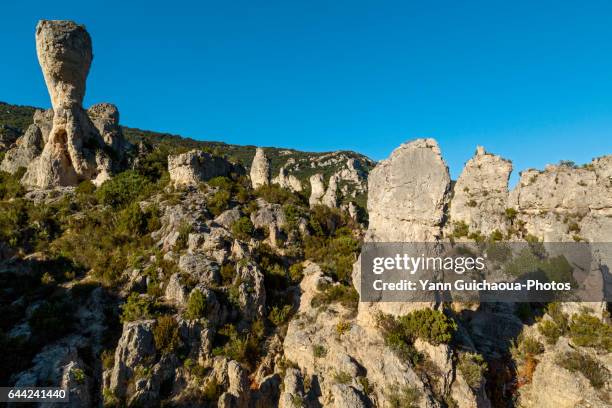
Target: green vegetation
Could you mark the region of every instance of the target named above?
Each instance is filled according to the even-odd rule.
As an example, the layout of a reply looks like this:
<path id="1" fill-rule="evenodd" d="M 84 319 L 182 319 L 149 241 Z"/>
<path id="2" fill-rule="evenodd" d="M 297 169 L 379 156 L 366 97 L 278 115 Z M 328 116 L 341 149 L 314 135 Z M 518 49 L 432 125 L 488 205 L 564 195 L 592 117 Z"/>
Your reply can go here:
<path id="1" fill-rule="evenodd" d="M 233 233 L 237 238 L 242 240 L 247 241 L 252 237 L 254 231 L 254 227 L 252 222 L 251 222 L 250 218 L 243 216 L 232 224 L 231 228 Z"/>
<path id="2" fill-rule="evenodd" d="M 288 321 L 291 316 L 293 308 L 289 305 L 285 305 L 281 307 L 274 306 L 268 316 L 268 319 L 276 326 L 280 326 Z"/>
<path id="3" fill-rule="evenodd" d="M 194 289 L 191 293 L 189 297 L 186 309 L 184 316 L 187 320 L 197 320 L 204 317 L 206 313 L 206 298 L 199 289 Z"/>
<path id="4" fill-rule="evenodd" d="M 598 318 L 587 313 L 573 314 L 569 326 L 569 336 L 572 342 L 577 346 L 592 347 L 612 353 L 612 326 L 603 322 Z"/>
<path id="5" fill-rule="evenodd" d="M 128 322 L 143 319 L 148 319 L 154 316 L 155 305 L 148 295 L 140 295 L 136 293 L 131 293 L 128 298 L 126 303 L 122 307 L 121 322 Z"/>
<path id="6" fill-rule="evenodd" d="M 337 302 L 352 311 L 356 312 L 359 300 L 359 293 L 351 286 L 347 286 L 340 284 L 328 284 L 321 288 L 319 292 L 313 298 L 310 304 L 314 307 L 318 307 Z"/>
<path id="7" fill-rule="evenodd" d="M 129 170 L 115 176 L 111 179 L 103 183 L 95 193 L 100 203 L 114 207 L 121 207 L 133 202 L 138 198 L 146 196 L 151 191 L 153 187 L 150 181 L 145 177 L 133 170 Z"/>
<path id="8" fill-rule="evenodd" d="M 422 392 L 414 386 L 409 385 L 401 386 L 395 385 L 386 390 L 386 397 L 390 408 L 417 408 L 422 398 Z"/>
<path id="9" fill-rule="evenodd" d="M 469 235 L 469 227 L 465 221 L 461 220 L 453 223 L 453 237 L 457 238 L 466 237 Z"/>
<path id="10" fill-rule="evenodd" d="M 449 343 L 452 339 L 457 327 L 455 322 L 448 318 L 442 312 L 430 309 L 421 309 L 400 317 L 396 317 L 379 313 L 376 318 L 376 322 L 385 340 L 385 344 L 389 347 L 401 358 L 409 361 L 417 368 L 427 371 L 428 361 L 422 354 L 415 349 L 413 344 L 416 339 L 419 338 L 435 345 L 443 343 Z"/>
<path id="11" fill-rule="evenodd" d="M 327 355 L 327 351 L 325 347 L 321 345 L 313 345 L 312 348 L 313 357 L 318 358 L 323 358 Z"/>
<path id="12" fill-rule="evenodd" d="M 581 353 L 577 351 L 570 351 L 558 358 L 557 363 L 562 367 L 572 372 L 576 372 L 581 373 L 584 377 L 588 379 L 590 383 L 594 388 L 599 389 L 604 386 L 609 374 L 606 368 L 600 363 L 592 357 L 586 354 Z"/>
<path id="13" fill-rule="evenodd" d="M 178 329 L 178 325 L 175 319 L 172 316 L 164 315 L 159 317 L 153 329 L 153 333 L 156 350 L 163 354 L 173 353 L 179 346 L 180 340 Z"/>
<path id="14" fill-rule="evenodd" d="M 478 389 L 482 384 L 485 372 L 486 372 L 488 367 L 482 356 L 478 354 L 465 352 L 461 354 L 459 358 L 458 368 L 469 386 L 473 389 Z"/>

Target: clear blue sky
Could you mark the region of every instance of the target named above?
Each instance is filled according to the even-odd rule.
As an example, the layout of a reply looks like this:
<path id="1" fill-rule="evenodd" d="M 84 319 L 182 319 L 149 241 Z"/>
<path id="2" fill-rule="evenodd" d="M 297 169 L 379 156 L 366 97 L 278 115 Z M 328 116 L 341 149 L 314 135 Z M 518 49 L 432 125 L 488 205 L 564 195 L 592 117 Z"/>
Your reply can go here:
<path id="1" fill-rule="evenodd" d="M 455 179 L 477 144 L 514 161 L 515 171 L 565 159 L 581 163 L 612 151 L 612 1 L 397 1 L 218 1 L 184 2 L 82 1 L 68 2 L 3 2 L 1 9 L 2 60 L 0 64 L 0 100 L 12 103 L 49 107 L 49 100 L 35 55 L 34 28 L 38 19 L 72 19 L 86 25 L 93 39 L 95 57 L 89 77 L 85 105 L 106 101 L 118 104 L 124 125 L 231 143 L 289 147 L 312 151 L 351 149 L 381 160 L 403 141 L 418 137 L 436 137 Z"/>

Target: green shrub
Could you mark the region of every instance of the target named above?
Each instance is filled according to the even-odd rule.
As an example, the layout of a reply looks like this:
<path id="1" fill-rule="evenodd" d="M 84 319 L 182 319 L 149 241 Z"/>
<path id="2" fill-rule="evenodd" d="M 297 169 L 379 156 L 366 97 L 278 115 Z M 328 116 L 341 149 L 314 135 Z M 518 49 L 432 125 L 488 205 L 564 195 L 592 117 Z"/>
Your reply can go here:
<path id="1" fill-rule="evenodd" d="M 529 357 L 533 357 L 540 354 L 544 352 L 544 348 L 543 344 L 531 336 L 527 336 L 521 333 L 517 339 L 512 342 L 511 349 L 511 353 L 514 359 L 518 361 L 524 361 Z"/>
<path id="2" fill-rule="evenodd" d="M 577 346 L 592 347 L 611 352 L 612 350 L 612 326 L 605 323 L 596 317 L 585 313 L 574 314 L 569 324 L 569 336 L 572 342 Z"/>
<path id="3" fill-rule="evenodd" d="M 173 353 L 178 348 L 180 341 L 178 324 L 172 316 L 165 315 L 159 317 L 153 329 L 153 335 L 156 348 L 157 351 L 163 354 Z"/>
<path id="4" fill-rule="evenodd" d="M 224 190 L 219 190 L 212 195 L 207 201 L 207 205 L 211 213 L 216 217 L 229 208 L 229 206 L 231 195 L 230 191 Z"/>
<path id="5" fill-rule="evenodd" d="M 481 355 L 473 353 L 462 353 L 459 358 L 458 368 L 469 386 L 473 389 L 477 389 L 481 386 L 484 375 L 487 369 L 487 364 Z"/>
<path id="6" fill-rule="evenodd" d="M 292 203 L 296 203 L 300 202 L 299 197 L 288 190 L 284 189 L 277 185 L 269 184 L 258 187 L 255 191 L 255 195 L 263 199 L 269 203 L 279 204 Z"/>
<path id="7" fill-rule="evenodd" d="M 297 263 L 292 265 L 289 267 L 289 275 L 290 279 L 293 284 L 297 284 L 301 281 L 303 277 L 304 265 L 301 263 Z"/>
<path id="8" fill-rule="evenodd" d="M 78 384 L 83 384 L 85 381 L 85 373 L 82 369 L 78 368 L 72 368 L 70 372 L 71 375 Z"/>
<path id="9" fill-rule="evenodd" d="M 359 299 L 359 293 L 351 286 L 347 286 L 340 284 L 332 285 L 330 284 L 323 287 L 322 290 L 313 296 L 310 304 L 314 307 L 318 307 L 336 302 L 340 303 L 345 307 L 353 311 L 357 310 Z"/>
<path id="10" fill-rule="evenodd" d="M 562 334 L 563 334 L 561 330 L 557 324 L 552 321 L 548 320 L 543 320 L 545 321 L 540 322 L 538 326 L 538 331 L 545 337 L 547 344 L 554 345 Z"/>
<path id="11" fill-rule="evenodd" d="M 75 188 L 75 193 L 76 195 L 85 196 L 92 195 L 96 191 L 96 187 L 93 182 L 89 180 L 86 180 L 82 182 Z"/>
<path id="12" fill-rule="evenodd" d="M 318 358 L 322 358 L 326 356 L 327 355 L 327 351 L 325 347 L 321 345 L 313 345 L 312 348 L 313 357 Z"/>
<path id="13" fill-rule="evenodd" d="M 102 365 L 103 369 L 106 370 L 112 369 L 114 366 L 114 352 L 111 350 L 104 350 L 101 355 Z"/>
<path id="14" fill-rule="evenodd" d="M 152 191 L 153 185 L 143 176 L 132 170 L 128 170 L 117 175 L 111 179 L 105 182 L 97 189 L 96 194 L 98 199 L 102 204 L 109 205 L 116 208 L 124 206 L 134 201 L 138 198 L 141 198 Z"/>
<path id="15" fill-rule="evenodd" d="M 434 345 L 450 342 L 457 327 L 456 323 L 448 318 L 440 311 L 429 309 L 420 309 L 403 316 L 399 317 L 399 323 L 405 337 L 414 339 L 419 338 L 425 340 Z"/>
<path id="16" fill-rule="evenodd" d="M 518 212 L 516 209 L 512 208 L 506 208 L 505 211 L 505 215 L 508 220 L 512 223 L 516 218 L 518 214 Z"/>
<path id="17" fill-rule="evenodd" d="M 254 230 L 254 226 L 250 219 L 250 218 L 244 216 L 239 219 L 233 223 L 231 229 L 236 238 L 246 241 L 252 237 Z"/>
<path id="18" fill-rule="evenodd" d="M 336 371 L 334 375 L 334 381 L 340 384 L 350 384 L 352 381 L 352 377 L 349 373 L 342 371 Z"/>
<path id="19" fill-rule="evenodd" d="M 215 377 L 213 377 L 208 381 L 204 387 L 203 392 L 203 396 L 205 400 L 213 402 L 218 400 L 218 399 L 221 394 L 222 389 L 219 385 Z"/>
<path id="20" fill-rule="evenodd" d="M 254 322 L 250 331 L 239 333 L 234 325 L 227 324 L 217 332 L 223 337 L 224 342 L 223 346 L 216 347 L 212 350 L 214 355 L 224 355 L 234 360 L 251 366 L 256 362 L 259 355 L 259 342 L 261 341 L 262 329 L 260 323 Z"/>
<path id="21" fill-rule="evenodd" d="M 190 223 L 186 222 L 182 222 L 178 229 L 179 234 L 175 243 L 174 248 L 175 250 L 179 251 L 187 248 L 189 236 L 193 232 L 193 227 Z"/>
<path id="22" fill-rule="evenodd" d="M 603 387 L 607 381 L 608 373 L 607 369 L 591 356 L 575 351 L 569 351 L 558 358 L 557 363 L 562 367 L 572 372 L 578 372 L 588 379 L 591 384 L 594 388 L 599 389 Z"/>
<path id="23" fill-rule="evenodd" d="M 472 199 L 468 201 L 467 204 L 468 207 L 472 207 L 472 208 L 477 206 L 478 205 L 476 201 Z"/>
<path id="24" fill-rule="evenodd" d="M 191 293 L 188 300 L 186 310 L 184 315 L 186 319 L 191 320 L 196 320 L 201 318 L 205 316 L 206 310 L 206 298 L 199 289 L 194 289 Z"/>
<path id="25" fill-rule="evenodd" d="M 225 263 L 221 266 L 220 271 L 221 276 L 223 285 L 227 285 L 231 284 L 233 280 L 236 275 L 236 271 L 235 266 L 233 263 L 226 262 L 228 263 Z"/>
<path id="26" fill-rule="evenodd" d="M 416 387 L 411 385 L 407 385 L 400 387 L 397 385 L 393 385 L 386 390 L 386 400 L 387 398 L 389 408 L 417 408 L 422 398 L 422 392 Z"/>
<path id="27" fill-rule="evenodd" d="M 143 319 L 148 319 L 153 317 L 155 307 L 153 301 L 147 296 L 142 296 L 136 293 L 131 293 L 128 298 L 126 303 L 122 306 L 121 321 L 124 322 L 128 322 Z"/>
<path id="28" fill-rule="evenodd" d="M 498 242 L 503 240 L 503 236 L 502 232 L 496 229 L 491 233 L 490 240 L 494 242 Z"/>
<path id="29" fill-rule="evenodd" d="M 457 238 L 466 237 L 469 235 L 469 227 L 465 221 L 461 220 L 453 223 L 453 237 Z"/>
<path id="30" fill-rule="evenodd" d="M 24 173 L 25 173 L 25 169 L 12 174 L 0 171 L 0 200 L 7 200 L 13 198 L 22 197 L 25 193 L 25 188 L 21 185 L 20 180 Z"/>
<path id="31" fill-rule="evenodd" d="M 289 305 L 285 305 L 281 308 L 277 306 L 274 306 L 269 314 L 268 319 L 276 326 L 280 326 L 288 321 L 291 315 L 292 311 L 292 307 Z"/>

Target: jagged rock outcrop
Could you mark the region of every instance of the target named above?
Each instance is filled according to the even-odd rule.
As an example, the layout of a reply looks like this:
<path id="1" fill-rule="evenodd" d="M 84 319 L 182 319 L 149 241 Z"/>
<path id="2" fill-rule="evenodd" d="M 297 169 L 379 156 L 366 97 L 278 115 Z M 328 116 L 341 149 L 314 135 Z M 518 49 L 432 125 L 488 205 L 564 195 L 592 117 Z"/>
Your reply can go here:
<path id="1" fill-rule="evenodd" d="M 281 187 L 288 189 L 294 192 L 302 192 L 302 186 L 300 180 L 292 174 L 287 174 L 287 171 L 284 165 L 279 170 L 278 176 L 272 179 L 272 184 L 277 184 Z"/>
<path id="2" fill-rule="evenodd" d="M 318 173 L 310 177 L 311 193 L 309 199 L 309 203 L 311 207 L 318 205 L 325 205 L 332 208 L 336 208 L 338 204 L 338 180 L 336 175 L 331 175 L 327 188 L 325 187 L 323 175 Z"/>
<path id="3" fill-rule="evenodd" d="M 127 322 L 123 328 L 123 332 L 115 351 L 114 364 L 108 385 L 110 390 L 119 398 L 125 397 L 128 390 L 128 380 L 134 376 L 134 371 L 138 365 L 142 365 L 146 363 L 147 359 L 155 355 L 155 348 L 152 330 L 155 323 L 154 320 Z"/>
<path id="4" fill-rule="evenodd" d="M 594 242 L 612 242 L 612 155 L 595 159 L 590 163 L 580 168 L 565 164 L 547 166 L 545 170 L 541 171 L 530 169 L 522 172 L 519 183 L 510 194 L 508 206 L 517 211 L 517 221 L 522 229 L 549 242 L 568 241 L 575 239 L 583 239 Z"/>
<path id="5" fill-rule="evenodd" d="M 255 189 L 261 186 L 270 184 L 270 164 L 269 160 L 266 156 L 263 148 L 257 148 L 256 153 L 252 162 L 250 171 L 250 175 L 252 186 Z"/>
<path id="6" fill-rule="evenodd" d="M 437 142 L 432 139 L 417 139 L 394 150 L 389 158 L 379 163 L 369 174 L 368 189 L 369 228 L 365 240 L 384 242 L 424 242 L 440 239 L 445 208 L 449 201 L 450 179 L 448 168 L 442 157 Z"/>
<path id="7" fill-rule="evenodd" d="M 22 180 L 24 184 L 40 188 L 75 185 L 84 180 L 91 180 L 98 185 L 108 179 L 119 164 L 115 159 L 122 157 L 124 146 L 123 138 L 118 123 L 118 111 L 113 105 L 107 104 L 96 105 L 85 111 L 81 106 L 85 92 L 85 82 L 93 58 L 91 40 L 85 28 L 70 21 L 59 21 L 41 20 L 36 27 L 36 39 L 37 53 L 51 99 L 53 110 L 53 122 L 52 128 L 46 141 L 42 129 L 39 135 L 34 128 L 19 147 L 21 153 L 14 156 L 22 158 L 36 153 L 41 137 L 45 142 L 41 152 L 28 166 L 27 171 Z M 109 154 L 109 149 L 115 153 Z"/>
<path id="8" fill-rule="evenodd" d="M 268 240 L 273 247 L 278 247 L 280 243 L 279 239 L 282 235 L 282 228 L 286 223 L 286 217 L 281 205 L 277 204 L 271 204 L 262 199 L 256 199 L 257 206 L 257 210 L 253 211 L 250 218 L 255 228 L 268 230 Z"/>
<path id="9" fill-rule="evenodd" d="M 338 186 L 337 177 L 334 175 L 332 175 L 329 180 L 328 187 L 324 195 L 321 200 L 321 203 L 331 208 L 336 208 L 338 203 Z"/>
<path id="10" fill-rule="evenodd" d="M 25 133 L 16 140 L 15 146 L 6 152 L 6 156 L 0 165 L 0 170 L 11 173 L 15 173 L 20 168 L 27 168 L 33 160 L 40 155 L 48 139 L 51 130 L 53 117 L 53 111 L 50 109 L 45 111 L 41 110 L 36 110 L 33 116 L 33 122 L 28 128 Z"/>
<path id="11" fill-rule="evenodd" d="M 219 176 L 229 176 L 232 172 L 236 170 L 234 165 L 222 158 L 199 150 L 193 150 L 186 153 L 168 156 L 168 169 L 172 182 L 176 185 L 189 185 L 196 186 L 200 183 Z"/>
<path id="12" fill-rule="evenodd" d="M 505 214 L 508 198 L 508 182 L 512 167 L 511 162 L 500 157 L 486 152 L 483 147 L 478 147 L 475 156 L 467 162 L 454 187 L 454 193 L 450 209 L 450 218 L 453 223 L 465 222 L 471 231 L 479 231 L 483 234 L 489 235 L 495 230 L 505 230 L 506 220 Z"/>
<path id="13" fill-rule="evenodd" d="M 309 180 L 311 188 L 311 193 L 309 199 L 309 203 L 311 207 L 315 205 L 321 204 L 321 200 L 325 193 L 325 188 L 323 175 L 318 173 L 311 176 Z"/>

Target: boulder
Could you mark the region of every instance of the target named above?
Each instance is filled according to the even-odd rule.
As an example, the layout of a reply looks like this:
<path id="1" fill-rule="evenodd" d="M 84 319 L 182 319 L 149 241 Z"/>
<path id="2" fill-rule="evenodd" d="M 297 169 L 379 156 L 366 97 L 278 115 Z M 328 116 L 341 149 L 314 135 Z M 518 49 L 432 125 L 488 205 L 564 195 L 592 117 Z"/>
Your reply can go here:
<path id="1" fill-rule="evenodd" d="M 189 185 L 196 186 L 202 182 L 207 181 L 215 177 L 222 176 L 229 176 L 234 171 L 234 167 L 231 163 L 224 159 L 199 150 L 191 150 L 189 152 L 177 155 L 172 155 L 168 157 L 168 169 L 171 181 L 176 185 Z"/>
<path id="2" fill-rule="evenodd" d="M 272 180 L 272 184 L 278 184 L 280 187 L 285 188 L 293 192 L 302 192 L 302 186 L 300 180 L 295 176 L 291 174 L 287 174 L 286 166 L 282 166 L 279 170 L 279 175 Z"/>

